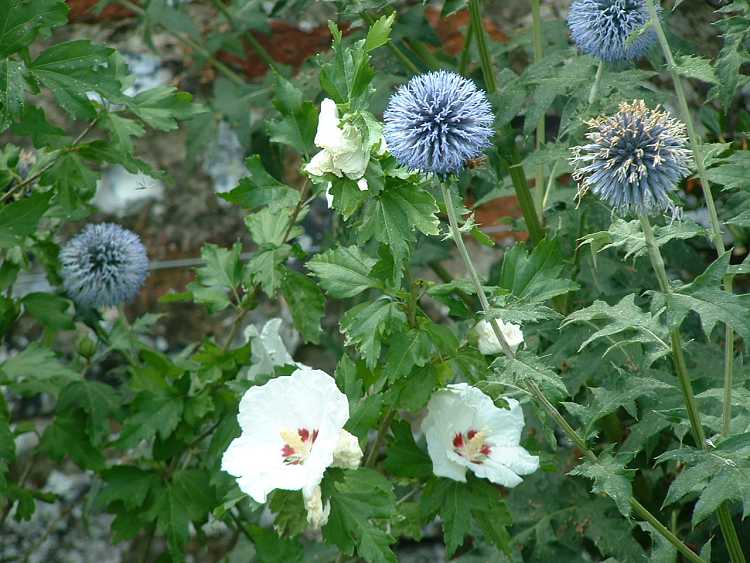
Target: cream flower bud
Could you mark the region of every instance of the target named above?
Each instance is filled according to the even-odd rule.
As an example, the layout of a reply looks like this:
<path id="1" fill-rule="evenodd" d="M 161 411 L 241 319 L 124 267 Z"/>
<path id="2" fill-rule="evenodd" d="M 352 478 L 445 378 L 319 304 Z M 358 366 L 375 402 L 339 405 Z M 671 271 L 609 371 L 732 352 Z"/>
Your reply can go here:
<path id="1" fill-rule="evenodd" d="M 307 521 L 310 528 L 316 530 L 322 528 L 328 521 L 331 509 L 329 501 L 323 504 L 322 499 L 321 487 L 317 486 L 308 494 L 303 494 L 305 508 L 307 512 Z"/>
<path id="2" fill-rule="evenodd" d="M 314 141 L 315 145 L 322 149 L 310 160 L 304 168 L 305 172 L 313 176 L 322 176 L 326 174 L 332 174 L 338 177 L 346 177 L 353 180 L 360 180 L 358 184 L 359 190 L 367 190 L 367 181 L 362 182 L 365 171 L 369 162 L 370 148 L 359 129 L 353 123 L 342 123 L 339 118 L 337 106 L 333 100 L 327 98 L 322 101 L 318 123 L 318 127 Z"/>
<path id="3" fill-rule="evenodd" d="M 481 353 L 485 355 L 494 355 L 503 353 L 503 348 L 494 331 L 490 321 L 483 320 L 476 324 L 475 331 L 478 338 L 478 346 Z M 506 341 L 514 352 L 515 352 L 524 340 L 523 333 L 519 325 L 511 323 L 506 323 L 499 319 L 496 320 Z"/>
<path id="4" fill-rule="evenodd" d="M 356 469 L 360 464 L 363 454 L 358 441 L 357 437 L 342 429 L 339 435 L 339 439 L 333 454 L 333 466 L 348 469 Z"/>

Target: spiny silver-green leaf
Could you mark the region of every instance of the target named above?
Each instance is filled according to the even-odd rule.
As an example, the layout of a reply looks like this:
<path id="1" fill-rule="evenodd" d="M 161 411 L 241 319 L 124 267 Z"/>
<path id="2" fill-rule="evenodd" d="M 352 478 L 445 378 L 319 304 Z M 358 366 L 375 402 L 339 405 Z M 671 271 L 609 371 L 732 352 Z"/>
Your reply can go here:
<path id="1" fill-rule="evenodd" d="M 680 326 L 691 310 L 699 315 L 704 333 L 709 336 L 718 322 L 725 323 L 730 326 L 741 336 L 746 340 L 750 339 L 750 294 L 738 295 L 721 290 L 722 280 L 726 273 L 729 265 L 730 253 L 726 252 L 715 261 L 691 283 L 666 296 L 668 324 L 675 329 Z"/>

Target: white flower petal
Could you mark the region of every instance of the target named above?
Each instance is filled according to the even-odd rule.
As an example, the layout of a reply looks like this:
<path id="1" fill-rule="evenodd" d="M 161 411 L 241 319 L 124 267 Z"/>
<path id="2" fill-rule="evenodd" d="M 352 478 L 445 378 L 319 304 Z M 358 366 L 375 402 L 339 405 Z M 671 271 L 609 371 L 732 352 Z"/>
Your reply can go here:
<path id="1" fill-rule="evenodd" d="M 490 322 L 486 320 L 482 320 L 474 327 L 478 337 L 478 344 L 480 352 L 485 355 L 494 355 L 503 353 L 502 345 L 495 334 Z M 499 319 L 497 319 L 501 331 L 514 353 L 524 340 L 522 331 L 519 325 L 511 323 L 506 323 Z"/>
<path id="2" fill-rule="evenodd" d="M 539 457 L 531 455 L 527 450 L 520 446 L 511 446 L 509 447 L 495 446 L 490 457 L 492 463 L 503 465 L 518 475 L 528 475 L 533 473 L 539 469 Z"/>
<path id="3" fill-rule="evenodd" d="M 367 191 L 368 189 L 368 183 L 366 179 L 365 178 L 361 178 L 357 181 L 357 185 L 360 191 Z"/>
<path id="4" fill-rule="evenodd" d="M 338 443 L 333 453 L 333 466 L 348 469 L 356 469 L 360 464 L 363 454 L 357 437 L 344 430 L 340 431 Z"/>
<path id="5" fill-rule="evenodd" d="M 336 104 L 333 100 L 327 98 L 322 101 L 319 115 L 318 126 L 314 142 L 315 146 L 333 151 L 338 150 L 344 142 L 344 137 L 343 132 L 339 126 L 339 121 L 338 110 Z"/>
<path id="6" fill-rule="evenodd" d="M 340 170 L 345 175 L 351 179 L 359 179 L 364 175 L 369 159 L 369 148 L 364 145 L 361 133 L 354 125 L 348 124 L 344 126 L 343 135 L 343 143 L 336 149 L 331 149 L 334 167 Z"/>
<path id="7" fill-rule="evenodd" d="M 325 196 L 327 204 L 328 209 L 331 209 L 333 207 L 333 203 L 334 199 L 332 194 L 331 193 L 332 183 L 328 182 L 325 193 Z"/>
<path id="8" fill-rule="evenodd" d="M 421 425 L 427 441 L 428 452 L 433 464 L 433 471 L 436 475 L 450 478 L 459 481 L 466 481 L 465 473 L 467 469 L 449 458 L 448 453 L 452 451 L 452 441 L 457 431 L 462 431 L 473 422 L 473 413 L 463 405 L 458 394 L 450 391 L 437 391 L 431 398 L 427 408 L 428 412 Z"/>
<path id="9" fill-rule="evenodd" d="M 474 464 L 471 468 L 477 477 L 485 478 L 496 484 L 511 488 L 516 486 L 522 482 L 522 478 L 504 465 L 491 460 L 485 462 L 480 465 Z"/>
<path id="10" fill-rule="evenodd" d="M 341 172 L 336 169 L 333 164 L 333 159 L 331 153 L 326 150 L 321 150 L 315 155 L 313 157 L 304 168 L 307 173 L 316 176 L 322 176 L 328 173 L 334 173 L 341 177 Z"/>

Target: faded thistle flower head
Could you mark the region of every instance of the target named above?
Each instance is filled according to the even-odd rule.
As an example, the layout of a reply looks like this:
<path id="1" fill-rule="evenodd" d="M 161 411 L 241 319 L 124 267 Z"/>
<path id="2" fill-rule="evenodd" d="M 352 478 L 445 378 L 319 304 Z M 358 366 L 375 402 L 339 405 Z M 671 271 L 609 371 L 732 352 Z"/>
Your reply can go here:
<path id="1" fill-rule="evenodd" d="M 645 55 L 657 40 L 655 31 L 649 28 L 639 35 L 635 36 L 628 43 L 628 37 L 644 27 L 649 21 L 650 17 L 644 0 L 575 0 L 569 10 L 568 23 L 574 42 L 583 52 L 610 63 L 632 61 Z"/>
<path id="2" fill-rule="evenodd" d="M 145 248 L 136 234 L 115 224 L 104 223 L 93 225 L 87 225 L 80 233 L 70 240 L 60 253 L 64 286 L 71 298 L 78 304 L 93 307 L 117 305 L 131 300 L 136 296 L 147 276 L 149 264 Z"/>
<path id="3" fill-rule="evenodd" d="M 478 89 L 472 81 L 452 72 L 438 71 L 416 76 L 403 86 L 392 96 L 384 113 L 384 135 L 387 146 L 395 158 L 404 166 L 424 172 L 432 172 L 442 175 L 459 172 L 464 166 L 467 160 L 477 158 L 490 144 L 489 140 L 494 132 L 493 126 L 494 118 L 490 105 L 484 92 Z"/>
<path id="4" fill-rule="evenodd" d="M 692 154 L 687 145 L 684 124 L 661 109 L 649 109 L 642 100 L 621 103 L 617 113 L 608 117 L 601 117 L 589 121 L 590 132 L 586 136 L 588 144 L 572 148 L 573 154 L 571 161 L 574 169 L 573 178 L 578 182 L 580 199 L 589 190 L 612 207 L 619 215 L 661 212 L 670 210 L 674 215 L 676 208 L 670 197 L 677 183 L 688 175 Z"/>

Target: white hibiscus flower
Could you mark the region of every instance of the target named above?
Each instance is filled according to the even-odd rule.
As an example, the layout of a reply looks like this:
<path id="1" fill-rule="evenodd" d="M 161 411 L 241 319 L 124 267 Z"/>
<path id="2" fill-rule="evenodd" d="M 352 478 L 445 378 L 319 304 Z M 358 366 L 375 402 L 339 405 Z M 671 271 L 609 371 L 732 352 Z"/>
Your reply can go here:
<path id="1" fill-rule="evenodd" d="M 361 449 L 357 460 L 351 435 L 342 429 L 349 417 L 348 399 L 337 387 L 333 378 L 324 372 L 307 367 L 301 367 L 289 376 L 276 377 L 263 385 L 250 388 L 240 400 L 238 420 L 243 433 L 229 445 L 222 458 L 222 469 L 235 477 L 241 490 L 260 503 L 265 503 L 270 492 L 276 489 L 301 490 L 307 504 L 316 509 L 317 515 L 311 514 L 310 519 L 313 524 L 321 522 L 325 512 L 320 497 L 319 486 L 326 468 L 332 465 L 336 456 L 345 456 L 348 467 L 356 467 L 361 459 Z M 337 449 L 340 443 L 346 446 L 341 454 Z"/>
<path id="2" fill-rule="evenodd" d="M 481 353 L 485 355 L 494 355 L 503 353 L 502 345 L 495 334 L 490 322 L 486 320 L 481 320 L 475 327 L 475 331 L 478 337 L 478 346 Z M 501 319 L 497 319 L 500 330 L 514 353 L 524 340 L 523 333 L 519 325 L 511 323 L 505 323 Z"/>
<path id="3" fill-rule="evenodd" d="M 358 180 L 362 178 L 369 162 L 369 155 L 370 147 L 365 144 L 363 137 L 357 127 L 349 123 L 341 125 L 336 104 L 333 100 L 327 98 L 322 101 L 319 117 L 318 126 L 314 142 L 321 149 L 304 168 L 311 175 L 320 176 L 330 173 L 340 177 L 345 176 L 353 180 Z M 358 184 L 361 189 L 367 189 L 366 181 Z"/>
<path id="4" fill-rule="evenodd" d="M 520 476 L 533 473 L 539 466 L 539 457 L 531 455 L 519 444 L 524 422 L 523 410 L 516 399 L 505 398 L 511 408 L 503 409 L 495 406 L 492 399 L 474 387 L 463 383 L 450 386 L 433 394 L 427 407 L 428 414 L 422 423 L 422 430 L 425 434 L 434 474 L 465 483 L 467 468 L 478 476 L 507 487 L 514 487 L 523 481 Z"/>

